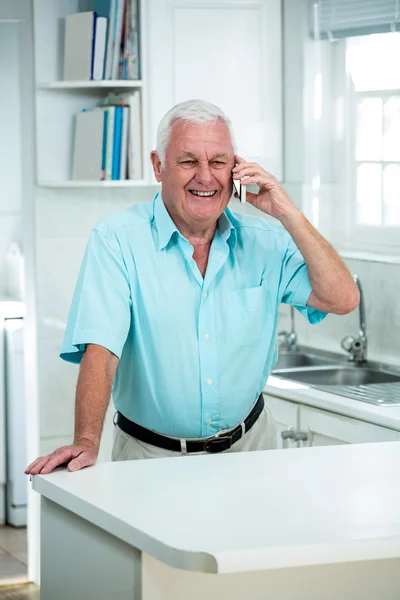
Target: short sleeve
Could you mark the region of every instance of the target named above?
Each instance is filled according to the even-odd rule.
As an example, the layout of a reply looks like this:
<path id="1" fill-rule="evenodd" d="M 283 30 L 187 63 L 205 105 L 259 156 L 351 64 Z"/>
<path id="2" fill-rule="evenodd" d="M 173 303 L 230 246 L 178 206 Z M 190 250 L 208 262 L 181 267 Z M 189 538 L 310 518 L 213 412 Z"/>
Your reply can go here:
<path id="1" fill-rule="evenodd" d="M 102 345 L 120 358 L 129 331 L 131 318 L 131 297 L 128 273 L 118 244 L 104 235 L 99 230 L 93 229 L 82 262 L 70 309 L 64 338 L 60 355 L 64 360 L 79 364 L 87 343 Z"/>
<path id="2" fill-rule="evenodd" d="M 312 291 L 312 288 L 309 279 L 307 266 L 302 255 L 291 237 L 288 246 L 285 255 L 281 273 L 280 292 L 281 302 L 293 305 L 311 324 L 316 324 L 322 321 L 328 314 L 318 310 L 307 306 L 307 302 Z"/>

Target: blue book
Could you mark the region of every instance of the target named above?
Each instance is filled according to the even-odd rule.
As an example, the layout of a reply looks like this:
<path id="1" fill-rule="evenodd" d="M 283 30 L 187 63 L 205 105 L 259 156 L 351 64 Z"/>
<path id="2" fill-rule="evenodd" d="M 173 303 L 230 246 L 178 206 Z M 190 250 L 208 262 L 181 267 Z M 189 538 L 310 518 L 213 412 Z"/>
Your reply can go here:
<path id="1" fill-rule="evenodd" d="M 90 78 L 92 80 L 94 79 L 93 75 L 94 71 L 95 49 L 96 36 L 97 22 L 97 16 L 95 12 L 94 11 L 93 16 L 92 34 L 91 55 Z"/>
<path id="2" fill-rule="evenodd" d="M 110 33 L 110 26 L 113 15 L 111 10 L 112 0 L 81 0 L 81 10 L 91 10 L 95 12 L 98 17 L 105 17 L 107 20 L 104 62 L 103 77 L 101 78 L 106 79 L 106 64 L 107 58 L 108 40 Z"/>
<path id="3" fill-rule="evenodd" d="M 123 106 L 116 106 L 115 109 L 114 132 L 113 152 L 112 173 L 112 180 L 120 180 L 120 170 L 121 148 L 122 134 L 122 130 Z"/>

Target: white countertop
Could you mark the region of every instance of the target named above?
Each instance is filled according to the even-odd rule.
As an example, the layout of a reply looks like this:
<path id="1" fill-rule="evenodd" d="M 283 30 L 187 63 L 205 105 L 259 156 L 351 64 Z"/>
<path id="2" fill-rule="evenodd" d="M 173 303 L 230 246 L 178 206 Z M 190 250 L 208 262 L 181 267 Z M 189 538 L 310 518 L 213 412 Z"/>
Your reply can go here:
<path id="1" fill-rule="evenodd" d="M 62 470 L 46 476 L 34 476 L 33 488 L 43 495 L 140 550 L 173 567 L 204 572 L 227 573 L 400 557 L 400 442 L 310 448 L 226 454 L 105 463 L 73 473 Z"/>
<path id="2" fill-rule="evenodd" d="M 309 387 L 307 384 L 294 381 L 285 380 L 272 375 L 268 379 L 265 387 L 263 391 L 265 393 L 302 404 L 318 408 L 393 429 L 400 432 L 400 406 L 379 406 L 329 393 L 325 391 Z"/>

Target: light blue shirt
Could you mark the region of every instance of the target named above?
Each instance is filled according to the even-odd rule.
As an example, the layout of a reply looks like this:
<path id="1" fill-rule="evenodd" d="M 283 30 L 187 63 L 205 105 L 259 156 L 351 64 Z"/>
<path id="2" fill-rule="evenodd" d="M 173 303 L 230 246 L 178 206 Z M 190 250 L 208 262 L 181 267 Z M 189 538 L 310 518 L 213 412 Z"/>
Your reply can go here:
<path id="1" fill-rule="evenodd" d="M 311 290 L 305 261 L 290 236 L 282 226 L 263 218 L 233 213 L 228 207 L 220 218 L 212 244 L 204 280 L 192 256 L 194 247 L 180 234 L 158 193 L 152 203 L 143 203 L 106 217 L 92 230 L 81 267 L 70 311 L 61 354 L 62 359 L 79 363 L 87 343 L 102 345 L 120 358 L 113 387 L 113 399 L 116 409 L 129 419 L 147 428 L 176 437 L 205 437 L 238 424 L 247 414 L 262 390 L 277 358 L 277 340 L 276 331 L 280 302 L 292 304 L 312 323 L 320 322 L 326 314 L 306 306 Z"/>

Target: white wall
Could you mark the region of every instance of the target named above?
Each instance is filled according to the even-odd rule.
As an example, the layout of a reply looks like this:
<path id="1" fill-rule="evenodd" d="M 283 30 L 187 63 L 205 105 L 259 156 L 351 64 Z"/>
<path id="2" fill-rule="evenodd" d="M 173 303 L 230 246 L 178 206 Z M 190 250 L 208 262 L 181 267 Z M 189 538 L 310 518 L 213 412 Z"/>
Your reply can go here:
<path id="1" fill-rule="evenodd" d="M 18 38 L 18 24 L 14 22 L 0 23 L 0 57 L 8 57 L 0 60 L 1 75 L 0 80 L 0 217 L 0 297 L 9 295 L 10 289 L 7 280 L 7 274 L 5 260 L 7 249 L 11 242 L 21 242 L 21 137 L 20 104 L 21 100 L 20 89 L 20 56 Z"/>

